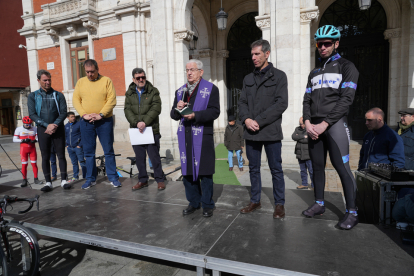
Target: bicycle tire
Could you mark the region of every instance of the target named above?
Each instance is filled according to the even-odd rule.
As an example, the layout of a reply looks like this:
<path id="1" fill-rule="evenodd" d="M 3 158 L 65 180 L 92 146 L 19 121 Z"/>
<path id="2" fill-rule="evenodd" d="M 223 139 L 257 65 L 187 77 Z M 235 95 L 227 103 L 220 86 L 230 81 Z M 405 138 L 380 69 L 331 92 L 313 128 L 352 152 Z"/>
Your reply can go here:
<path id="1" fill-rule="evenodd" d="M 3 243 L 8 242 L 8 246 L 11 254 L 11 259 L 7 266 L 7 270 L 10 275 L 18 275 L 22 274 L 29 276 L 37 276 L 39 272 L 40 266 L 40 251 L 38 243 L 36 238 L 30 230 L 18 223 L 11 222 L 4 226 L 2 230 L 8 239 L 5 242 L 3 238 Z M 4 244 L 4 249 L 8 248 Z"/>
<path id="2" fill-rule="evenodd" d="M 0 250 L 0 266 L 1 264 L 0 271 L 0 276 L 7 276 L 9 275 L 8 272 L 7 258 L 6 258 L 4 253 L 3 250 Z"/>

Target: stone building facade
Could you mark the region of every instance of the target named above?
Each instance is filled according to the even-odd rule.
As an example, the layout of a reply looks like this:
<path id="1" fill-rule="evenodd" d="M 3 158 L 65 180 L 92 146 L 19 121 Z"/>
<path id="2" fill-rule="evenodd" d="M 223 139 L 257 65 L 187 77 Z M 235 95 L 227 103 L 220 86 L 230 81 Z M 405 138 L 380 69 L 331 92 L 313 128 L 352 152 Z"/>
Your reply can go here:
<path id="1" fill-rule="evenodd" d="M 220 90 L 221 115 L 215 122 L 215 142 L 222 143 L 228 113 L 237 98 L 237 88 L 229 87 L 232 81 L 239 80 L 237 64 L 238 56 L 245 61 L 239 64 L 248 64 L 248 58 L 242 57 L 247 52 L 238 51 L 235 41 L 239 38 L 247 43 L 249 38 L 253 39 L 255 34 L 270 41 L 271 47 L 270 61 L 278 68 L 286 72 L 289 84 L 289 106 L 283 118 L 284 146 L 283 160 L 296 162 L 292 153 L 294 144 L 290 137 L 302 113 L 302 101 L 308 74 L 315 64 L 315 45 L 313 35 L 322 22 L 336 21 L 335 13 L 342 7 L 343 11 L 337 14 L 346 30 L 352 23 L 346 22 L 347 8 L 365 20 L 379 20 L 367 14 L 376 11 L 386 19 L 371 25 L 379 26 L 368 30 L 365 26 L 356 26 L 364 30 L 354 34 L 362 36 L 381 32 L 380 46 L 362 48 L 351 37 L 347 40 L 352 45 L 342 51 L 347 55 L 347 49 L 361 54 L 354 56 L 366 73 L 374 72 L 376 59 L 365 59 L 374 48 L 384 57 L 379 80 L 374 79 L 356 99 L 358 106 L 353 112 L 360 114 L 372 104 L 383 105 L 389 123 L 394 126 L 398 120 L 397 110 L 413 105 L 414 93 L 414 0 L 373 0 L 371 10 L 361 12 L 354 9 L 358 1 L 352 0 L 354 7 L 344 7 L 344 0 L 223 0 L 223 10 L 228 13 L 227 28 L 223 31 L 218 30 L 215 14 L 220 10 L 220 0 L 22 0 L 24 26 L 18 31 L 26 40 L 31 90 L 37 89 L 36 70 L 49 68 L 55 89 L 63 92 L 67 100 L 69 109 L 73 110 L 72 95 L 77 76 L 83 72 L 79 67 L 83 58 L 93 58 L 98 61 L 100 73 L 113 79 L 117 94 L 117 105 L 115 109 L 116 140 L 128 140 L 127 132 L 128 124 L 123 113 L 125 91 L 131 80 L 131 70 L 136 67 L 143 67 L 150 81 L 160 90 L 163 106 L 161 116 L 161 151 L 163 156 L 168 148 L 174 156 L 178 148 L 176 134 L 178 124 L 169 117 L 175 90 L 185 82 L 185 64 L 191 58 L 197 58 L 204 62 L 204 78 L 214 83 Z M 372 100 L 376 93 L 383 95 L 377 100 Z M 362 118 L 355 116 L 355 125 Z M 372 63 L 372 70 L 364 69 Z M 251 15 L 253 27 L 247 15 Z"/>

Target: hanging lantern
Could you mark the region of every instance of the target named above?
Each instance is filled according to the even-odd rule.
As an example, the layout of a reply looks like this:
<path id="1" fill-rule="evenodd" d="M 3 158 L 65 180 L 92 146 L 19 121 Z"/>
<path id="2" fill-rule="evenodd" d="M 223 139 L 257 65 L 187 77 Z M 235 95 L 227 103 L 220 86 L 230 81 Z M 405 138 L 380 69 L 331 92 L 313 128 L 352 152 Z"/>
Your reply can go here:
<path id="1" fill-rule="evenodd" d="M 228 15 L 224 10 L 222 7 L 222 3 L 221 1 L 221 6 L 220 10 L 216 15 L 216 17 L 219 31 L 220 30 L 225 30 L 227 25 L 227 21 Z"/>
<path id="2" fill-rule="evenodd" d="M 358 0 L 359 4 L 360 10 L 366 10 L 370 8 L 372 1 L 373 0 Z"/>

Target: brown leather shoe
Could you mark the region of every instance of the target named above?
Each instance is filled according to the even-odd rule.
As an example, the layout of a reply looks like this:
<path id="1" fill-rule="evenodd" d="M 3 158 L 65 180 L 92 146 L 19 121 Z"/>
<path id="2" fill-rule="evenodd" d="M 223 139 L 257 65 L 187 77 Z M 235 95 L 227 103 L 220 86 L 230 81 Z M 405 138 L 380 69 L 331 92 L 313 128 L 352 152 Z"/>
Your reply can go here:
<path id="1" fill-rule="evenodd" d="M 229 167 L 229 171 L 233 171 L 233 167 Z"/>
<path id="2" fill-rule="evenodd" d="M 239 171 L 243 171 L 243 167 L 241 167 L 240 166 Z"/>
<path id="3" fill-rule="evenodd" d="M 275 210 L 273 214 L 273 218 L 277 219 L 278 218 L 284 218 L 285 216 L 285 212 L 284 205 L 277 204 L 275 208 Z"/>
<path id="4" fill-rule="evenodd" d="M 131 190 L 137 190 L 141 189 L 145 187 L 148 187 L 148 182 L 142 183 L 143 182 L 139 182 L 131 188 L 133 189 Z"/>
<path id="5" fill-rule="evenodd" d="M 244 214 L 252 212 L 257 209 L 260 209 L 261 208 L 261 204 L 260 202 L 258 203 L 254 203 L 250 202 L 249 205 L 248 205 L 244 208 L 240 210 L 240 213 Z"/>
<path id="6" fill-rule="evenodd" d="M 166 186 L 164 183 L 165 182 L 159 182 L 158 185 L 158 190 L 165 190 Z"/>

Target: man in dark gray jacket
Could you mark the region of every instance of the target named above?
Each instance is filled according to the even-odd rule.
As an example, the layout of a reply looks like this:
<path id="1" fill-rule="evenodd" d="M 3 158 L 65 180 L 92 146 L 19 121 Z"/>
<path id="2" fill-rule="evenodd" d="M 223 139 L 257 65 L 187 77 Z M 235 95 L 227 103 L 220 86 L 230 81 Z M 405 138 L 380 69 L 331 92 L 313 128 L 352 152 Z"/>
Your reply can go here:
<path id="1" fill-rule="evenodd" d="M 50 159 L 52 143 L 58 156 L 61 175 L 61 186 L 65 189 L 70 189 L 71 185 L 66 182 L 67 178 L 67 164 L 65 154 L 65 144 L 66 146 L 65 135 L 64 122 L 67 112 L 67 107 L 65 98 L 63 94 L 54 90 L 51 86 L 51 74 L 45 70 L 39 70 L 37 73 L 37 77 L 40 87 L 40 89 L 30 94 L 28 98 L 28 105 L 29 117 L 36 123 L 38 136 L 39 145 L 42 157 L 42 168 L 46 183 L 40 191 L 48 192 L 52 190 L 52 186 L 50 170 Z"/>
<path id="2" fill-rule="evenodd" d="M 252 43 L 251 48 L 252 59 L 255 66 L 255 70 L 244 78 L 243 87 L 239 101 L 239 118 L 245 127 L 244 136 L 246 143 L 246 152 L 249 163 L 249 169 L 251 185 L 251 197 L 249 205 L 242 209 L 241 213 L 249 213 L 261 207 L 260 199 L 261 195 L 261 179 L 260 175 L 261 153 L 264 146 L 272 176 L 273 188 L 273 193 L 276 207 L 273 216 L 275 218 L 283 218 L 285 215 L 284 205 L 285 201 L 285 185 L 281 161 L 281 142 L 283 135 L 281 126 L 282 116 L 288 105 L 288 99 L 287 78 L 284 72 L 275 68 L 272 63 L 267 62 L 270 54 L 270 45 L 268 41 L 264 40 L 259 40 Z"/>

